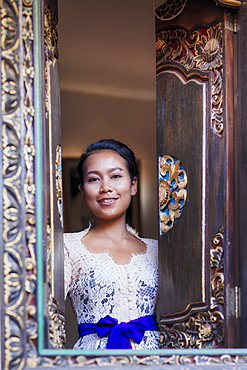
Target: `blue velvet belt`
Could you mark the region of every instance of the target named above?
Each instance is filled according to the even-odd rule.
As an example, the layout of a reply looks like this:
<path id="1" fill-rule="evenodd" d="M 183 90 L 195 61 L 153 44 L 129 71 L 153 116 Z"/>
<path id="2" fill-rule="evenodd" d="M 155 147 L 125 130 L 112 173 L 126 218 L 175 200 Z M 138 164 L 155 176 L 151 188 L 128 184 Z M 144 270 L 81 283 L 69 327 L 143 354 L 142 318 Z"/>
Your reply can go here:
<path id="1" fill-rule="evenodd" d="M 82 323 L 78 325 L 79 337 L 82 337 L 89 334 L 96 333 L 100 338 L 104 337 L 108 335 L 108 339 L 106 347 L 108 349 L 131 349 L 132 347 L 130 341 L 132 339 L 139 344 L 143 337 L 146 330 L 159 331 L 159 327 L 154 314 L 140 317 L 131 321 L 118 323 L 118 320 L 108 315 L 101 319 L 96 323 Z"/>

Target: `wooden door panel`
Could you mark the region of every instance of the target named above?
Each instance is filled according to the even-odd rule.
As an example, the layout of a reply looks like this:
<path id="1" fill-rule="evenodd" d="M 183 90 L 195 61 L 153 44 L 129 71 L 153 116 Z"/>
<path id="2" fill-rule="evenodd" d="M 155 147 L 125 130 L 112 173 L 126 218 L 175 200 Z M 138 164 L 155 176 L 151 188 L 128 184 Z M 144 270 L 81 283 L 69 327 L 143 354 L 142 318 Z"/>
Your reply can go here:
<path id="1" fill-rule="evenodd" d="M 238 201 L 237 206 L 237 212 L 238 216 L 235 223 L 239 225 L 239 234 L 237 240 L 240 246 L 240 284 L 242 293 L 241 298 L 241 311 L 240 340 L 240 346 L 246 348 L 247 348 L 247 295 L 243 292 L 247 292 L 247 270 L 246 266 L 247 260 L 247 239 L 246 235 L 247 213 L 247 192 L 245 187 L 247 176 L 247 165 L 246 167 L 247 149 L 246 141 L 247 135 L 247 111 L 246 107 L 247 85 L 247 7 L 247 3 L 244 1 L 238 13 L 238 25 L 237 29 L 238 33 L 238 58 L 239 62 L 236 71 L 239 88 L 239 92 L 235 101 L 238 114 L 238 124 L 236 128 L 236 137 L 238 157 L 237 177 L 238 181 L 236 188 L 236 192 Z"/>
<path id="2" fill-rule="evenodd" d="M 158 127 L 158 152 L 159 156 L 166 154 L 173 156 L 182 162 L 188 177 L 187 198 L 183 213 L 177 220 L 176 224 L 166 233 L 162 233 L 160 239 L 162 247 L 160 249 L 160 269 L 161 295 L 168 298 L 163 299 L 160 304 L 160 309 L 162 313 L 162 322 L 172 320 L 171 314 L 184 319 L 189 316 L 192 310 L 204 309 L 209 306 L 208 282 L 205 278 L 206 267 L 205 254 L 206 245 L 205 240 L 205 208 L 206 190 L 205 186 L 206 170 L 206 127 L 208 127 L 206 115 L 203 108 L 208 88 L 208 80 L 204 83 L 194 79 L 186 81 L 172 73 L 164 72 L 159 74 L 157 81 L 158 96 L 159 112 L 158 120 L 163 127 Z M 162 99 L 164 90 L 166 99 Z M 163 129 L 163 135 L 159 134 Z M 175 93 L 180 90 L 180 94 Z"/>
<path id="3" fill-rule="evenodd" d="M 231 304 L 231 298 L 235 287 L 234 214 L 234 161 L 233 130 L 234 118 L 233 99 L 234 81 L 233 36 L 234 14 L 218 6 L 211 0 L 200 1 L 200 10 L 198 1 L 189 0 L 182 13 L 169 20 L 157 20 L 157 115 L 158 123 L 157 136 L 159 157 L 169 155 L 178 159 L 184 167 L 188 178 L 186 203 L 180 211 L 176 223 L 166 232 L 162 233 L 164 215 L 160 205 L 161 234 L 160 239 L 160 294 L 159 311 L 162 334 L 161 345 L 166 348 L 197 348 L 227 346 L 233 346 L 236 340 L 235 319 Z M 175 200 L 170 195 L 170 203 Z"/>

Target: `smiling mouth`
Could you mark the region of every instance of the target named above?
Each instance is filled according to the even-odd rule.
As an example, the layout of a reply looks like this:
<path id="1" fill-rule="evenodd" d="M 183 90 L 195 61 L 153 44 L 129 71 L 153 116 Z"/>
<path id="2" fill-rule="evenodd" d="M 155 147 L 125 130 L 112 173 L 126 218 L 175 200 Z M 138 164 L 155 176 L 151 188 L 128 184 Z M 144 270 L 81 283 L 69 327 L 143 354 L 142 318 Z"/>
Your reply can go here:
<path id="1" fill-rule="evenodd" d="M 99 200 L 98 203 L 105 204 L 109 204 L 117 200 L 116 198 L 104 198 L 106 199 Z"/>

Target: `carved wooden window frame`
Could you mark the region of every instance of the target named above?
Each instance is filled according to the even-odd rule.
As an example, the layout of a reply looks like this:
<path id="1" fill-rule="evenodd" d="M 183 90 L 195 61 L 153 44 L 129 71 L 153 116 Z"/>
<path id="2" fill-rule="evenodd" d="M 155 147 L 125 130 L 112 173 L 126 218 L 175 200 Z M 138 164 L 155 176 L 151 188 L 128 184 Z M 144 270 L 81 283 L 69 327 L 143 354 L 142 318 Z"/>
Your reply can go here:
<path id="1" fill-rule="evenodd" d="M 1 91 L 2 111 L 1 115 L 2 149 L 0 156 L 2 163 L 0 186 L 2 193 L 0 210 L 3 221 L 1 228 L 1 255 L 3 263 L 1 269 L 1 287 L 3 291 L 3 298 L 1 326 L 2 363 L 3 369 L 19 369 L 41 367 L 57 367 L 72 366 L 79 367 L 104 366 L 129 366 L 146 365 L 161 368 L 165 365 L 208 365 L 221 364 L 235 366 L 247 363 L 247 349 L 159 350 L 153 351 L 111 350 L 91 351 L 56 349 L 45 349 L 43 331 L 44 327 L 42 294 L 43 290 L 42 270 L 43 260 L 43 227 L 43 203 L 42 172 L 43 150 L 42 144 L 43 100 L 43 69 L 42 58 L 43 46 L 40 37 L 42 26 L 43 9 L 41 0 L 1 0 Z M 217 2 L 229 6 L 239 6 L 241 1 L 222 0 Z M 55 319 L 52 323 L 53 331 L 57 330 Z"/>

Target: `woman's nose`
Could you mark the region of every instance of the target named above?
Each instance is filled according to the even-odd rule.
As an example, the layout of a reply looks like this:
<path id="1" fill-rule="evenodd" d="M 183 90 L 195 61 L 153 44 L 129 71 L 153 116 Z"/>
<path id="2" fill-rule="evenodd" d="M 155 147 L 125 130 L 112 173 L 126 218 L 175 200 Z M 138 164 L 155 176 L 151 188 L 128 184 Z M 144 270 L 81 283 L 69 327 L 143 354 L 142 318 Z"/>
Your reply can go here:
<path id="1" fill-rule="evenodd" d="M 112 191 L 111 183 L 110 181 L 106 179 L 107 180 L 103 180 L 101 184 L 100 192 L 107 192 Z"/>

